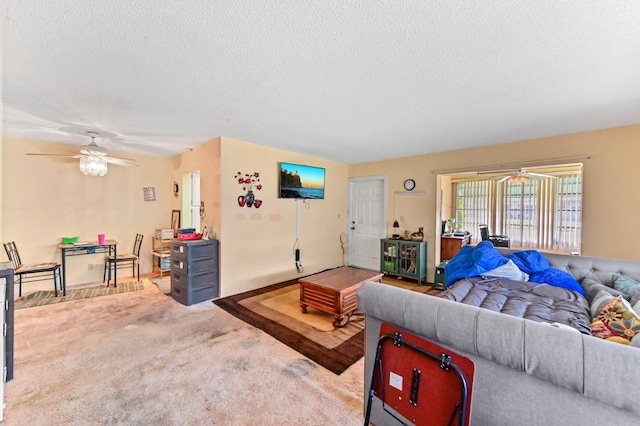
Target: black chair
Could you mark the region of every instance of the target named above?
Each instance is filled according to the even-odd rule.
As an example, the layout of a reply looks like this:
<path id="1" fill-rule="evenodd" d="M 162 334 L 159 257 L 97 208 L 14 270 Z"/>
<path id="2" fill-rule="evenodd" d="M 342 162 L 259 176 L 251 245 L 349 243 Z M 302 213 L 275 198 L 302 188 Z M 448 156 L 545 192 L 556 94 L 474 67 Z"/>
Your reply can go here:
<path id="1" fill-rule="evenodd" d="M 484 225 L 479 225 L 481 237 L 482 241 L 491 241 L 495 247 L 501 247 L 510 248 L 510 238 L 505 235 L 490 235 L 488 230 L 488 226 L 483 224 Z"/>
<path id="2" fill-rule="evenodd" d="M 58 297 L 58 288 L 62 289 L 61 285 L 60 264 L 52 262 L 27 265 L 23 265 L 15 243 L 15 241 L 3 244 L 8 258 L 13 263 L 14 269 L 14 274 L 18 277 L 19 291 L 21 297 L 22 283 L 32 282 L 46 280 L 53 277 L 55 296 Z"/>
<path id="3" fill-rule="evenodd" d="M 137 269 L 137 278 L 140 282 L 139 265 L 139 255 L 143 238 L 143 234 L 136 234 L 136 236 L 132 253 L 122 254 L 118 254 L 117 257 L 110 255 L 105 259 L 105 264 L 103 282 L 106 282 L 108 287 L 111 279 L 111 273 L 113 268 L 123 268 L 131 266 L 132 268 L 132 275 L 136 277 L 136 267 Z M 114 281 L 114 287 L 116 286 L 115 279 Z"/>

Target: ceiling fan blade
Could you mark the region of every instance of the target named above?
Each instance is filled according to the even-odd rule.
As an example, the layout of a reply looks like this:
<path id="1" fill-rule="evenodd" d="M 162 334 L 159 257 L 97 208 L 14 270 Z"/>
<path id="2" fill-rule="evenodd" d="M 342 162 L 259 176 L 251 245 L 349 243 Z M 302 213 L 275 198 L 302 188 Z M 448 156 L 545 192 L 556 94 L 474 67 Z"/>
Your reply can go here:
<path id="1" fill-rule="evenodd" d="M 556 178 L 556 176 L 549 175 L 536 173 L 529 172 L 525 172 L 527 173 L 523 173 L 529 177 L 536 179 L 539 179 L 544 180 L 542 179 Z"/>
<path id="2" fill-rule="evenodd" d="M 511 178 L 512 176 L 510 175 L 508 176 L 506 176 L 502 178 L 497 182 L 500 183 L 501 183 Z"/>
<path id="3" fill-rule="evenodd" d="M 76 154 L 68 155 L 72 153 L 66 154 L 52 154 L 34 153 L 26 153 L 26 155 L 39 156 L 57 157 L 76 158 L 81 158 L 83 154 Z"/>
<path id="4" fill-rule="evenodd" d="M 103 157 L 107 162 L 112 164 L 124 166 L 135 167 L 139 167 L 140 165 L 136 160 L 123 158 L 111 157 Z"/>

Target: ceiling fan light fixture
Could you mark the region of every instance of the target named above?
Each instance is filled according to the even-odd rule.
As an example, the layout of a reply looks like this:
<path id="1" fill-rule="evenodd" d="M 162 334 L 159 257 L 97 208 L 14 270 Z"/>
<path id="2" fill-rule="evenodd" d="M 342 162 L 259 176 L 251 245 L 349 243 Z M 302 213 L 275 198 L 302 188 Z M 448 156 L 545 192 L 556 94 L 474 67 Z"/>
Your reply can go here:
<path id="1" fill-rule="evenodd" d="M 517 176 L 513 176 L 508 179 L 508 183 L 513 184 L 520 184 L 525 182 L 525 177 L 521 175 L 515 175 Z"/>
<path id="2" fill-rule="evenodd" d="M 95 156 L 88 156 L 80 158 L 80 170 L 84 175 L 101 176 L 105 176 L 108 170 L 108 167 L 106 159 L 101 157 Z"/>

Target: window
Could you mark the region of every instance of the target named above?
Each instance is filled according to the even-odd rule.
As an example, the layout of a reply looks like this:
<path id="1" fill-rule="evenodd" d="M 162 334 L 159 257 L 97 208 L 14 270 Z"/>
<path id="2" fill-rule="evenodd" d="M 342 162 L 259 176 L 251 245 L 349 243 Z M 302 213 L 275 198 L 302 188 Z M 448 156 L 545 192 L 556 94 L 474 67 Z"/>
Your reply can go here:
<path id="1" fill-rule="evenodd" d="M 456 226 L 474 233 L 474 243 L 479 241 L 479 225 L 488 224 L 490 233 L 509 236 L 512 248 L 537 249 L 562 252 L 580 251 L 581 241 L 582 175 L 581 166 L 571 165 L 544 170 L 549 177 L 532 176 L 509 183 L 513 179 L 506 179 L 499 176 L 487 177 L 462 178 L 453 180 Z"/>

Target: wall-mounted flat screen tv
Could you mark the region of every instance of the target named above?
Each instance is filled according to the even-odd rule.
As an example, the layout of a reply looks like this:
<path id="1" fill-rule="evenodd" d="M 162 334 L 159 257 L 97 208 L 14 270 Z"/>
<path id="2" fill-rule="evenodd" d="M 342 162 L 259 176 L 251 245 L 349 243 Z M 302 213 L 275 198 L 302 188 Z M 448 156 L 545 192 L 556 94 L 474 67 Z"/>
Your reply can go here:
<path id="1" fill-rule="evenodd" d="M 325 183 L 325 169 L 317 167 L 282 162 L 280 165 L 280 177 L 279 198 L 324 199 Z"/>

